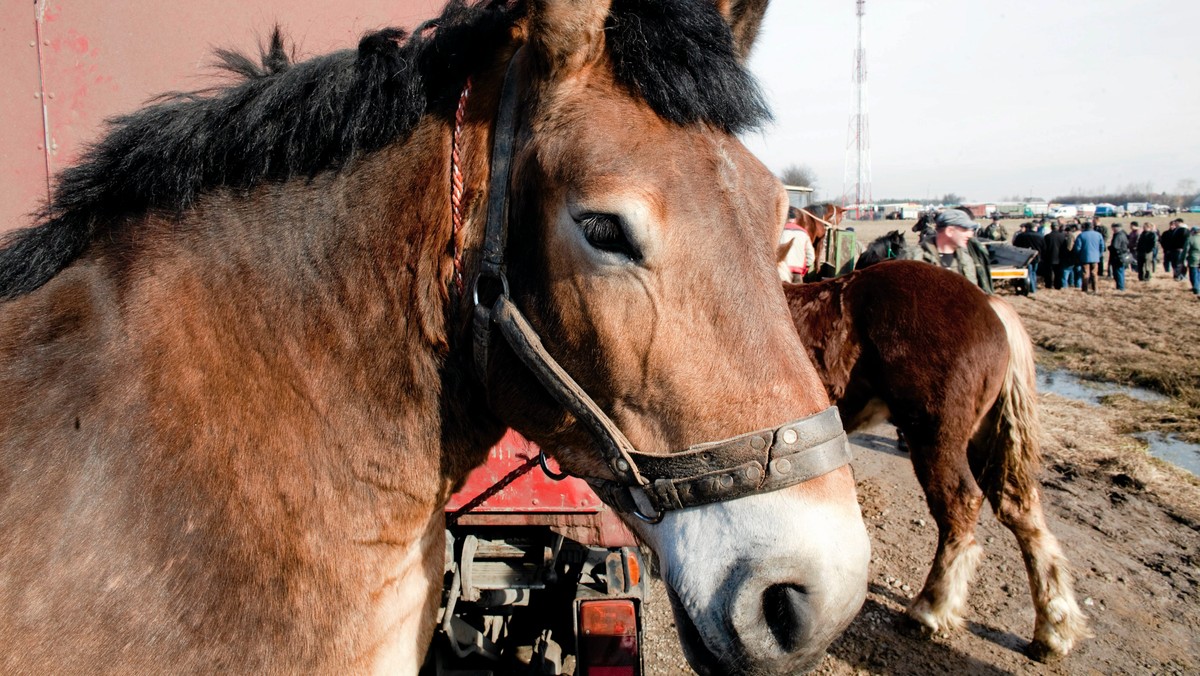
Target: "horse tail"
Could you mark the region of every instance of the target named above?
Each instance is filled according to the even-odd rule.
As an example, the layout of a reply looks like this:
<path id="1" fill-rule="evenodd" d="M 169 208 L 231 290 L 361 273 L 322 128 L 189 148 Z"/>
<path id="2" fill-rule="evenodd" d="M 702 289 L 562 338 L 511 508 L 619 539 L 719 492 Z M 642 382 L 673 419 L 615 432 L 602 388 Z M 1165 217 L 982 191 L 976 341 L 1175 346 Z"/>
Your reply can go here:
<path id="1" fill-rule="evenodd" d="M 989 457 L 1000 462 L 983 487 L 993 505 L 998 505 L 1005 490 L 1010 491 L 1009 497 L 1023 507 L 1037 491 L 1037 474 L 1041 463 L 1040 432 L 1036 386 L 1036 371 L 1032 342 L 1018 315 L 1011 305 L 996 296 L 988 296 L 989 303 L 1004 327 L 1009 350 L 1009 358 L 999 395 L 993 405 L 991 418 L 995 421 L 991 437 Z"/>
<path id="2" fill-rule="evenodd" d="M 999 459 L 998 471 L 986 470 L 980 483 L 998 518 L 1016 537 L 1024 559 L 1036 613 L 1034 638 L 1027 653 L 1042 662 L 1068 654 L 1077 642 L 1093 635 L 1088 627 L 1088 621 L 1075 600 L 1070 566 L 1059 543 L 1047 526 L 1040 502 L 1037 475 L 1040 459 L 1039 425 L 1036 396 L 1036 374 L 1031 341 L 1012 305 L 991 295 L 988 301 L 1004 326 L 1010 353 L 1000 394 L 993 406 L 991 418 L 995 420 L 988 451 L 992 463 Z"/>

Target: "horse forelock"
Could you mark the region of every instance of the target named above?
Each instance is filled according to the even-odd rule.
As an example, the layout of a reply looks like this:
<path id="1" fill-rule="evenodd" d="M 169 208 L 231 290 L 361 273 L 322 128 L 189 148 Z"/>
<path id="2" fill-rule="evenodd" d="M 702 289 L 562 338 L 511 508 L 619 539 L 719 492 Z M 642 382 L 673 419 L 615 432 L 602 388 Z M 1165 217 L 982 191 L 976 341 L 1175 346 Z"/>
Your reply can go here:
<path id="1" fill-rule="evenodd" d="M 731 133 L 752 129 L 769 119 L 770 113 L 753 77 L 738 61 L 730 28 L 713 3 L 678 0 L 613 0 L 606 28 L 606 38 L 617 80 L 634 90 L 661 116 L 677 124 L 710 123 Z"/>

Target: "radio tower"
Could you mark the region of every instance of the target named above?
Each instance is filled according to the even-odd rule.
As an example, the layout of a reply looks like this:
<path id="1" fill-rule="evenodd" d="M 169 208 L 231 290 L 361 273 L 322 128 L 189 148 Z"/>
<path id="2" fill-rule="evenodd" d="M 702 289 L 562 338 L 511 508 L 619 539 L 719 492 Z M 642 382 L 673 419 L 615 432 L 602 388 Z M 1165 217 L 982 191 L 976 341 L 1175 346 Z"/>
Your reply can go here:
<path id="1" fill-rule="evenodd" d="M 866 102 L 867 94 L 867 79 L 866 54 L 863 39 L 863 19 L 865 12 L 865 0 L 855 0 L 857 20 L 857 47 L 855 53 L 855 63 L 852 81 L 855 85 L 854 106 L 849 122 L 847 148 L 843 189 L 843 206 L 849 206 L 847 202 L 853 199 L 853 217 L 857 219 L 861 217 L 861 206 L 872 203 L 869 130 L 869 121 Z"/>

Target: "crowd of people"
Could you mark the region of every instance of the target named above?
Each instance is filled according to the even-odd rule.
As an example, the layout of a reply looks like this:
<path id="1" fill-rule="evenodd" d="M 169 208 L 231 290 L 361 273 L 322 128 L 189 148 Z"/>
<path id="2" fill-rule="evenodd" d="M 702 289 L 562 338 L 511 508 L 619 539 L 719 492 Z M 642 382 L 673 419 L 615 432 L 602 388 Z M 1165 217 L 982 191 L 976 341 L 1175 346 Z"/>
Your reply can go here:
<path id="1" fill-rule="evenodd" d="M 1043 218 L 1022 223 L 1011 242 L 1022 265 L 1028 260 L 1026 292 L 1034 296 L 1040 286 L 1057 289 L 1075 289 L 1096 294 L 1100 278 L 1111 277 L 1117 291 L 1127 290 L 1126 274 L 1129 270 L 1142 282 L 1150 281 L 1160 265 L 1176 281 L 1187 281 L 1194 296 L 1200 296 L 1200 225 L 1188 226 L 1181 217 L 1172 220 L 1161 234 L 1154 223 L 1131 221 L 1128 233 L 1119 222 L 1110 227 L 1095 216 L 1090 219 Z M 916 245 L 900 243 L 896 257 L 927 262 L 962 274 L 988 293 L 992 293 L 990 252 L 979 243 L 980 239 L 1003 243 L 1008 237 L 1007 230 L 996 216 L 988 226 L 980 226 L 966 210 L 949 209 L 922 215 L 912 229 L 919 234 Z M 811 242 L 797 223 L 794 208 L 785 227 L 784 244 L 792 244 L 785 261 L 794 278 L 800 278 L 812 268 L 815 257 Z M 875 245 L 900 234 L 894 232 L 878 240 Z"/>
<path id="2" fill-rule="evenodd" d="M 1038 251 L 1038 256 L 1030 263 L 1028 275 L 1029 293 L 1035 293 L 1040 279 L 1045 287 L 1058 289 L 1075 288 L 1094 294 L 1097 288 L 1097 277 L 1111 277 L 1117 291 L 1127 289 L 1126 275 L 1128 271 L 1143 282 L 1150 280 L 1160 266 L 1176 280 L 1189 282 L 1193 293 L 1200 296 L 1200 226 L 1189 226 L 1180 218 L 1172 220 L 1161 234 L 1154 223 L 1132 221 L 1127 232 L 1121 223 L 1114 223 L 1111 228 L 1096 217 L 1089 220 L 1062 219 L 1023 222 L 1012 241 L 1013 246 Z"/>

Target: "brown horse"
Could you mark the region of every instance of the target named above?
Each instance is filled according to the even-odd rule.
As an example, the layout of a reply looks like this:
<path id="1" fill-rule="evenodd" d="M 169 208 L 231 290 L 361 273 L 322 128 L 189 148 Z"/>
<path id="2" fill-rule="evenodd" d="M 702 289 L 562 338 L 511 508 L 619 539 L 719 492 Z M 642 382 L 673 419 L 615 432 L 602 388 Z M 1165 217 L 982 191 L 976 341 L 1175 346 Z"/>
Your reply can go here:
<path id="1" fill-rule="evenodd" d="M 223 58 L 243 79 L 223 89 L 168 99 L 119 120 L 77 166 L 64 172 L 37 226 L 11 234 L 0 258 L 0 673 L 145 672 L 415 672 L 432 634 L 443 574 L 443 505 L 509 426 L 519 431 L 612 498 L 659 555 L 689 655 L 708 673 L 788 673 L 812 664 L 857 611 L 865 595 L 868 548 L 839 424 L 821 438 L 829 457 L 810 463 L 816 427 L 837 418 L 791 324 L 767 241 L 779 239 L 787 202 L 783 187 L 734 135 L 764 119 L 765 108 L 743 63 L 765 8 L 761 2 L 452 2 L 441 16 L 410 34 L 394 28 L 367 35 L 355 49 L 292 64 L 278 38 L 259 65 L 237 54 Z M 804 471 L 776 462 L 795 451 Z"/>
<path id="2" fill-rule="evenodd" d="M 816 260 L 814 264 L 814 270 L 819 270 L 823 255 L 824 242 L 828 228 L 840 224 L 847 210 L 845 207 L 829 203 L 805 206 L 800 210 L 797 219 L 797 224 L 806 231 L 811 239 L 816 253 Z"/>
<path id="3" fill-rule="evenodd" d="M 1042 660 L 1066 655 L 1077 641 L 1088 635 L 1086 620 L 1075 601 L 1068 564 L 1042 513 L 1036 474 L 1040 458 L 1033 355 L 1030 340 L 1012 306 L 996 296 L 987 296 L 962 276 L 922 262 L 900 261 L 875 265 L 840 278 L 807 285 L 783 284 L 795 324 L 849 432 L 886 417 L 896 425 L 908 442 L 914 468 L 939 529 L 938 550 L 925 584 L 907 612 L 923 631 L 931 633 L 960 627 L 971 576 L 982 551 L 974 535 L 979 510 L 986 496 L 1000 521 L 1014 533 L 1025 560 L 1037 618 L 1030 654 Z"/>

